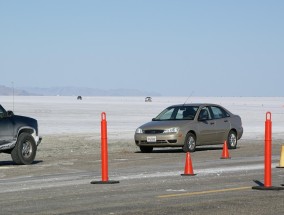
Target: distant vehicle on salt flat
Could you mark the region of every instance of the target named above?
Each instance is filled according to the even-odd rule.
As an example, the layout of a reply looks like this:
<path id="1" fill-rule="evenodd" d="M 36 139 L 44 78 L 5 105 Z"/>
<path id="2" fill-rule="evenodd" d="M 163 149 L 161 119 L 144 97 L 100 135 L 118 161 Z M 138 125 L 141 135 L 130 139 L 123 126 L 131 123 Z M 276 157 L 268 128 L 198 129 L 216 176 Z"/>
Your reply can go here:
<path id="1" fill-rule="evenodd" d="M 220 105 L 212 104 L 199 104 L 183 104 L 170 106 L 164 110 L 156 117 L 152 119 L 152 121 L 145 124 L 136 129 L 134 137 L 136 145 L 139 146 L 142 152 L 152 152 L 154 147 L 182 147 L 184 151 L 195 152 L 196 146 L 222 144 L 226 140 L 230 149 L 235 149 L 237 146 L 237 141 L 242 137 L 243 131 L 242 122 L 240 116 L 235 115 Z"/>
<path id="2" fill-rule="evenodd" d="M 38 125 L 37 120 L 29 117 L 22 116 L 16 115 L 11 111 L 6 111 L 0 104 L 0 152 L 5 153 L 11 154 L 13 161 L 17 164 L 31 164 L 34 160 L 36 155 L 37 147 L 40 143 L 42 138 L 38 136 Z"/>
<path id="3" fill-rule="evenodd" d="M 152 98 L 150 97 L 146 97 L 145 100 L 145 102 L 152 102 Z"/>

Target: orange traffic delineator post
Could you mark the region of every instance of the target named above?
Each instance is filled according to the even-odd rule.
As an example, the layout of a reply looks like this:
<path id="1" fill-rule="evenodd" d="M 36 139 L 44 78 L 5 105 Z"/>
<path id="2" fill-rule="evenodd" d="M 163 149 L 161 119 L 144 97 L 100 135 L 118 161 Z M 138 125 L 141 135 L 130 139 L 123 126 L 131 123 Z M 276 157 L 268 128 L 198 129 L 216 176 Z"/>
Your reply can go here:
<path id="1" fill-rule="evenodd" d="M 272 127 L 271 112 L 267 112 L 266 114 L 265 129 L 265 140 L 264 155 L 265 153 L 264 162 L 264 184 L 261 186 L 256 186 L 252 187 L 252 189 L 261 190 L 284 190 L 284 188 L 282 187 L 278 187 L 272 186 L 272 182 L 271 167 L 271 161 L 272 155 L 271 151 L 272 141 Z"/>
<path id="2" fill-rule="evenodd" d="M 103 112 L 101 114 L 101 162 L 102 180 L 100 181 L 91 181 L 91 184 L 115 184 L 120 182 L 118 181 L 113 181 L 109 180 L 108 173 L 108 153 L 107 134 L 107 127 L 106 114 L 107 113 Z"/>
<path id="3" fill-rule="evenodd" d="M 284 168 L 284 144 L 283 146 L 282 144 L 280 157 L 279 166 L 275 167 L 278 168 Z"/>
<path id="4" fill-rule="evenodd" d="M 231 158 L 229 154 L 228 146 L 227 145 L 227 141 L 224 141 L 223 149 L 222 154 L 221 160 L 222 159 L 230 159 Z"/>
<path id="5" fill-rule="evenodd" d="M 191 157 L 189 152 L 187 152 L 186 155 L 186 159 L 185 163 L 184 174 L 181 174 L 181 176 L 193 176 L 197 174 L 194 174 L 192 164 Z"/>

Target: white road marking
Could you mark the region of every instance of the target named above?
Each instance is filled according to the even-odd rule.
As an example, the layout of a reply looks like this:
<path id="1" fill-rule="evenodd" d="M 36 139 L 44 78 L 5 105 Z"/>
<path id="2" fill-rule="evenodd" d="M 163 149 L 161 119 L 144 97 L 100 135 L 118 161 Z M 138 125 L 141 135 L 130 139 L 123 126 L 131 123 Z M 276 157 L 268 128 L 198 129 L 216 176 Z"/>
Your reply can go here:
<path id="1" fill-rule="evenodd" d="M 186 190 L 184 189 L 176 190 L 172 189 L 168 189 L 165 191 L 170 192 L 186 192 Z"/>
<path id="2" fill-rule="evenodd" d="M 8 169 L 15 168 L 13 166 L 0 166 L 0 169 Z"/>
<path id="3" fill-rule="evenodd" d="M 263 164 L 253 164 L 255 165 L 250 165 L 231 167 L 209 168 L 203 169 L 201 169 L 197 170 L 199 171 L 194 171 L 195 174 L 197 174 L 197 176 L 205 176 L 215 174 L 219 176 L 224 173 L 243 171 L 247 171 L 254 170 L 263 169 Z M 143 173 L 132 175 L 124 176 L 120 176 L 116 177 L 116 180 L 129 180 L 143 178 L 153 178 L 164 177 L 179 176 L 182 172 L 183 174 L 182 170 L 178 171 L 159 172 L 151 173 Z"/>
<path id="4" fill-rule="evenodd" d="M 77 185 L 90 184 L 91 181 L 96 180 L 101 181 L 101 175 L 93 176 L 92 172 L 75 172 L 73 173 L 59 174 L 55 175 L 33 176 L 20 177 L 14 178 L 4 179 L 0 179 L 0 187 L 1 185 L 0 193 L 15 192 L 23 190 L 34 190 L 48 188 L 52 188 Z M 226 167 L 212 168 L 200 169 L 194 172 L 198 175 L 190 178 L 193 179 L 197 177 L 202 177 L 214 174 L 221 175 L 226 173 L 239 172 L 247 172 L 249 171 L 263 169 L 263 164 L 255 164 L 249 165 L 243 164 L 245 165 L 241 165 L 233 167 Z M 124 175 L 114 174 L 109 176 L 110 180 L 117 180 L 122 181 L 122 180 L 145 179 L 167 177 L 183 177 L 179 174 L 183 173 L 181 169 L 180 171 L 154 172 L 146 172 L 138 174 L 133 173 L 133 174 Z"/>

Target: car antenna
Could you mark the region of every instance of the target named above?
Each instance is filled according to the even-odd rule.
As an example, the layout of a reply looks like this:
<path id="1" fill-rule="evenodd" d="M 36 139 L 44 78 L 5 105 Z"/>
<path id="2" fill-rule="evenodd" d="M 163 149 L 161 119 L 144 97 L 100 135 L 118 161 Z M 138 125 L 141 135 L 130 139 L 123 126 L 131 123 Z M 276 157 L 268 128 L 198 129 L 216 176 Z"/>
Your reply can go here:
<path id="1" fill-rule="evenodd" d="M 14 82 L 12 80 L 11 84 L 12 82 L 12 87 L 13 101 L 13 113 L 14 111 Z"/>
<path id="2" fill-rule="evenodd" d="M 193 93 L 195 92 L 193 90 L 189 96 L 188 96 L 183 105 L 183 107 L 191 96 L 192 98 Z"/>

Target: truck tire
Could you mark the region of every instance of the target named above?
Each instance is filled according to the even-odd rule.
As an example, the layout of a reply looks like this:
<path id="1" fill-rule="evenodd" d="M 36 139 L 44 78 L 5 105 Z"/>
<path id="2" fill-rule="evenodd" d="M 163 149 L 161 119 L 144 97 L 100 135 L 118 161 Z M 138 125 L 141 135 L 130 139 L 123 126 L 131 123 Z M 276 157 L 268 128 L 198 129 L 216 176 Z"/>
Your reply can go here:
<path id="1" fill-rule="evenodd" d="M 11 153 L 11 156 L 13 160 L 16 164 L 22 165 L 25 164 L 25 165 L 30 164 L 34 161 L 36 154 L 37 147 L 34 139 L 29 133 L 23 132 L 18 137 L 17 142 L 14 148 Z"/>

